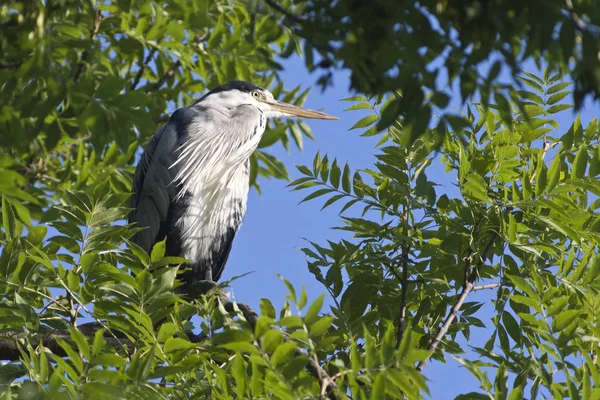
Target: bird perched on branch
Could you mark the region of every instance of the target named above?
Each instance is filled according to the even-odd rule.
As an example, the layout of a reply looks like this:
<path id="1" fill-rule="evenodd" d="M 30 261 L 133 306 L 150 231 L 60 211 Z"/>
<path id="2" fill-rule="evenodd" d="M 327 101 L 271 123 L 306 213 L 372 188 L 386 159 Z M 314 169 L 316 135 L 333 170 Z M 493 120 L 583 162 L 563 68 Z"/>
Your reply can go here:
<path id="1" fill-rule="evenodd" d="M 191 260 L 184 266 L 190 270 L 183 273 L 184 292 L 194 291 L 191 286 L 217 282 L 222 274 L 234 239 L 246 210 L 250 171 L 249 158 L 257 147 L 265 130 L 267 118 L 283 116 L 335 120 L 334 116 L 277 101 L 269 91 L 247 82 L 233 81 L 211 91 L 191 106 L 179 109 L 172 114 L 168 122 L 150 139 L 137 166 L 133 184 L 129 222 L 145 228 L 133 236 L 132 241 L 148 252 L 156 242 L 166 239 L 166 254 Z"/>

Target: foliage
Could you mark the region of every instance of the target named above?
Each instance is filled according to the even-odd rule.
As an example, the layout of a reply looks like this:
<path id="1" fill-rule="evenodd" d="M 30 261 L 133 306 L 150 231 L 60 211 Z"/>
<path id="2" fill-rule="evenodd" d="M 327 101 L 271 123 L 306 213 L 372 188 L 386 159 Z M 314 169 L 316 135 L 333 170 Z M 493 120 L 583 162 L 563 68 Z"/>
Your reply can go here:
<path id="1" fill-rule="evenodd" d="M 0 268 L 0 353 L 14 361 L 0 366 L 0 389 L 6 397 L 63 398 L 205 398 L 403 398 L 416 399 L 429 393 L 423 369 L 429 358 L 455 357 L 481 382 L 480 392 L 465 393 L 462 398 L 579 397 L 594 398 L 600 386 L 597 365 L 598 252 L 600 151 L 597 120 L 584 127 L 578 117 L 566 132 L 553 118 L 571 107 L 566 97 L 574 92 L 577 106 L 585 93 L 597 93 L 597 41 L 592 33 L 599 17 L 591 1 L 547 2 L 544 15 L 532 9 L 536 2 L 400 2 L 369 2 L 176 0 L 161 4 L 146 0 L 86 1 L 55 0 L 43 2 L 10 0 L 0 7 L 0 187 L 2 218 Z M 244 79 L 270 88 L 276 98 L 302 105 L 309 91 L 283 89 L 278 58 L 302 55 L 309 69 L 349 68 L 357 94 L 348 110 L 371 110 L 352 127 L 378 139 L 377 161 L 372 169 L 356 171 L 320 153 L 290 186 L 308 193 L 303 201 L 326 198 L 323 207 L 338 207 L 349 239 L 307 246 L 308 267 L 331 297 L 332 307 L 324 309 L 325 297 L 309 302 L 306 293 L 284 279 L 290 294 L 278 313 L 269 299 L 262 299 L 258 317 L 239 304 L 222 302 L 217 295 L 188 300 L 176 292 L 179 259 L 164 257 L 164 243 L 158 243 L 149 255 L 128 241 L 136 229 L 122 224 L 136 153 L 174 109 L 192 103 L 208 88 L 232 79 Z M 313 136 L 302 121 L 272 121 L 252 161 L 253 183 L 258 189 L 258 177 L 288 178 L 287 168 L 265 149 L 279 142 L 288 148 L 291 140 L 301 150 L 303 138 Z M 496 79 L 505 64 L 516 74 L 529 56 L 547 60 L 550 67 L 540 76 L 523 72 L 515 88 L 499 85 Z M 459 82 L 466 111 L 458 116 L 447 112 L 450 92 L 434 83 L 446 71 L 450 82 Z M 492 335 L 484 346 L 472 348 L 478 359 L 463 351 L 476 328 L 489 326 Z M 470 299 L 472 291 L 492 288 L 494 316 L 482 314 L 483 302 Z M 448 177 L 435 177 L 435 167 L 440 161 L 457 183 L 457 191 L 439 192 Z M 499 56 L 486 76 L 479 76 L 478 65 Z M 574 65 L 574 85 L 562 79 L 569 62 Z"/>
<path id="2" fill-rule="evenodd" d="M 27 204 L 32 212 L 49 204 L 45 197 L 35 195 L 37 202 L 19 191 L 22 187 L 35 182 L 34 190 L 57 191 L 56 182 L 78 188 L 95 178 L 97 163 L 104 159 L 110 170 L 110 161 L 121 154 L 129 156 L 122 163 L 133 164 L 135 149 L 146 142 L 168 118 L 166 111 L 192 104 L 206 89 L 231 80 L 242 79 L 269 87 L 276 98 L 301 105 L 307 97 L 308 89 L 285 90 L 276 73 L 282 68 L 274 59 L 289 50 L 289 43 L 295 43 L 288 30 L 279 26 L 264 9 L 251 9 L 242 4 L 230 5 L 228 1 L 172 2 L 165 6 L 149 1 L 121 1 L 109 2 L 56 0 L 47 2 L 21 1 L 4 2 L 0 11 L 0 68 L 2 72 L 0 130 L 2 181 L 1 192 L 35 204 Z M 310 130 L 303 122 L 271 122 L 260 146 L 264 148 L 280 141 L 287 149 L 291 140 L 301 149 L 304 136 L 312 138 Z M 254 185 L 256 176 L 287 178 L 288 171 L 279 160 L 261 150 L 252 159 Z M 120 164 L 120 170 L 106 171 L 110 175 L 132 172 Z M 82 151 L 79 143 L 86 143 Z"/>
<path id="3" fill-rule="evenodd" d="M 444 1 L 434 0 L 412 1 L 381 0 L 367 1 L 300 0 L 288 14 L 287 23 L 305 42 L 306 64 L 309 69 L 321 71 L 321 83 L 324 87 L 333 83 L 332 69 L 347 69 L 350 75 L 352 89 L 374 95 L 387 93 L 395 89 L 403 94 L 402 99 L 394 103 L 392 113 L 417 126 L 414 138 L 425 132 L 427 116 L 432 113 L 432 105 L 442 109 L 441 122 L 456 128 L 447 116 L 456 117 L 448 102 L 452 82 L 460 83 L 460 92 L 463 102 L 471 101 L 479 96 L 485 104 L 505 87 L 496 80 L 503 68 L 515 77 L 522 69 L 526 61 L 533 59 L 539 64 L 545 62 L 554 70 L 570 73 L 575 84 L 572 89 L 578 108 L 587 94 L 596 98 L 600 97 L 599 53 L 600 12 L 594 0 L 530 0 Z M 422 103 L 429 92 L 439 93 L 429 105 Z M 379 126 L 380 131 L 388 126 L 384 121 Z M 488 70 L 482 68 L 488 63 L 494 65 Z"/>
<path id="4" fill-rule="evenodd" d="M 434 358 L 443 361 L 448 354 L 457 358 L 480 382 L 482 392 L 465 394 L 464 398 L 522 398 L 527 391 L 530 399 L 549 393 L 554 398 L 576 398 L 583 389 L 583 399 L 598 396 L 598 374 L 595 362 L 599 333 L 596 325 L 599 267 L 598 252 L 599 234 L 600 152 L 597 119 L 583 127 L 578 116 L 566 133 L 553 118 L 558 112 L 572 107 L 563 102 L 571 85 L 546 71 L 542 78 L 526 72 L 521 79 L 531 89 L 513 94 L 522 100 L 518 103 L 485 107 L 478 104 L 468 105 L 465 116 L 468 125 L 444 135 L 439 153 L 432 152 L 440 136 L 433 128 L 411 145 L 406 142 L 407 132 L 397 123 L 382 136 L 375 168 L 354 172 L 317 154 L 312 167 L 298 166 L 301 177 L 290 184 L 296 190 L 311 190 L 305 201 L 327 196 L 324 208 L 339 202 L 344 224 L 338 228 L 352 233 L 354 240 L 330 241 L 325 247 L 315 243 L 305 250 L 311 271 L 333 297 L 334 335 L 350 338 L 344 348 L 338 348 L 337 357 L 346 360 L 352 357 L 352 343 L 373 341 L 379 343 L 386 333 L 382 321 L 396 322 L 399 342 L 410 331 L 416 352 L 429 348 Z M 355 104 L 349 109 L 372 109 L 374 113 L 358 121 L 354 128 L 367 128 L 362 135 L 370 135 L 389 99 L 358 97 L 347 99 Z M 485 322 L 481 301 L 458 302 L 472 291 L 487 288 L 496 290 L 493 301 L 495 313 Z M 484 346 L 471 348 L 478 357 L 472 361 L 461 357 L 475 328 L 487 326 L 493 332 Z M 459 192 L 439 194 L 436 188 L 444 185 L 445 177 L 433 175 L 434 163 L 439 160 L 457 180 Z M 451 307 L 457 310 L 456 321 L 447 326 L 442 323 L 452 319 Z M 359 217 L 348 214 L 348 207 L 360 207 Z M 434 346 L 434 336 L 440 333 L 441 344 Z M 493 380 L 487 375 L 490 368 L 496 375 Z M 482 280 L 485 286 L 473 286 Z"/>

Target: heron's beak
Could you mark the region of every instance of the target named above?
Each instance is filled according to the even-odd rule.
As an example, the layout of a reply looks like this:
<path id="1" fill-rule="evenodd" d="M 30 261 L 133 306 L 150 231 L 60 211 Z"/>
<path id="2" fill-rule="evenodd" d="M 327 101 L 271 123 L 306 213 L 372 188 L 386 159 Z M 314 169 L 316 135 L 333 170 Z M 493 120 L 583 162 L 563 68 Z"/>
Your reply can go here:
<path id="1" fill-rule="evenodd" d="M 270 105 L 272 110 L 280 113 L 286 116 L 292 116 L 304 118 L 318 119 L 329 120 L 338 120 L 339 118 L 322 112 L 308 109 L 292 105 L 287 103 L 281 102 L 274 100 L 265 101 Z"/>

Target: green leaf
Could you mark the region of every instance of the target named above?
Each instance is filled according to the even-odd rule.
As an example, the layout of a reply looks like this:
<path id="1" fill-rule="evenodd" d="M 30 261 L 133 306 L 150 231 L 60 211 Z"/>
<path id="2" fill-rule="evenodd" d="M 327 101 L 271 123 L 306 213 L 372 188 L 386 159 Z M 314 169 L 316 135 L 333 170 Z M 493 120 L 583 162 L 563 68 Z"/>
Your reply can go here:
<path id="1" fill-rule="evenodd" d="M 562 158 L 559 152 L 555 157 L 553 161 L 548 170 L 547 179 L 547 184 L 546 186 L 548 191 L 552 191 L 556 186 L 559 181 L 562 165 Z"/>
<path id="2" fill-rule="evenodd" d="M 588 159 L 588 155 L 586 146 L 581 146 L 577 153 L 573 162 L 573 165 L 571 173 L 571 179 L 580 179 L 584 177 L 587 166 Z"/>
<path id="3" fill-rule="evenodd" d="M 157 338 L 159 342 L 164 342 L 169 339 L 173 337 L 177 330 L 177 326 L 173 323 L 169 322 L 162 324 L 159 330 Z"/>
<path id="4" fill-rule="evenodd" d="M 278 330 L 273 329 L 268 331 L 263 335 L 262 340 L 262 347 L 265 352 L 271 353 L 282 343 L 283 339 L 283 334 Z"/>
<path id="5" fill-rule="evenodd" d="M 164 257 L 166 248 L 166 238 L 154 244 L 152 248 L 150 260 L 152 264 L 155 264 L 159 262 Z"/>
<path id="6" fill-rule="evenodd" d="M 274 319 L 276 318 L 276 311 L 270 300 L 265 298 L 261 298 L 260 301 L 260 307 L 261 315 Z"/>
<path id="7" fill-rule="evenodd" d="M 127 241 L 128 246 L 131 251 L 140 261 L 145 266 L 149 266 L 150 264 L 150 259 L 146 251 L 138 245 L 130 241 Z"/>
<path id="8" fill-rule="evenodd" d="M 575 28 L 573 23 L 569 17 L 563 21 L 559 34 L 559 41 L 562 52 L 563 62 L 567 65 L 573 52 L 575 37 Z"/>
<path id="9" fill-rule="evenodd" d="M 296 165 L 296 167 L 301 173 L 310 177 L 312 177 L 314 176 L 312 172 L 311 172 L 309 168 L 303 165 Z"/>
<path id="10" fill-rule="evenodd" d="M 350 129 L 351 130 L 362 128 L 364 128 L 372 124 L 378 120 L 379 119 L 377 115 L 369 115 L 365 117 L 364 117 L 354 124 Z"/>
<path id="11" fill-rule="evenodd" d="M 106 342 L 104 338 L 104 329 L 99 329 L 99 330 L 95 332 L 92 346 L 92 350 L 91 355 L 94 356 L 99 354 L 105 346 Z"/>
<path id="12" fill-rule="evenodd" d="M 305 315 L 304 320 L 307 325 L 309 325 L 318 320 L 318 314 L 320 311 L 322 307 L 324 300 L 324 295 L 321 295 L 313 302 L 307 311 Z"/>
<path id="13" fill-rule="evenodd" d="M 329 167 L 330 169 L 329 163 L 328 156 L 326 153 L 322 160 L 320 168 L 320 174 L 322 181 L 327 182 L 329 175 Z"/>
<path id="14" fill-rule="evenodd" d="M 349 165 L 346 162 L 344 169 L 342 179 L 342 186 L 343 190 L 347 193 L 351 193 L 351 176 L 350 178 L 351 173 Z"/>
<path id="15" fill-rule="evenodd" d="M 550 96 L 547 102 L 548 105 L 553 105 L 557 103 L 564 98 L 570 94 L 570 92 L 560 92 Z"/>
<path id="16" fill-rule="evenodd" d="M 309 326 L 309 333 L 311 337 L 318 337 L 326 333 L 333 323 L 334 322 L 334 318 L 330 316 L 324 316 L 317 320 Z"/>
<path id="17" fill-rule="evenodd" d="M 400 102 L 397 98 L 390 97 L 386 103 L 383 107 L 381 113 L 381 118 L 378 123 L 376 127 L 376 131 L 381 131 L 387 128 L 393 124 L 397 119 L 400 113 Z M 380 119 L 376 117 L 375 120 Z"/>
<path id="18" fill-rule="evenodd" d="M 14 210 L 12 208 L 7 200 L 3 195 L 2 200 L 2 211 L 3 227 L 6 235 L 9 240 L 17 237 L 17 230 Z"/>
<path id="19" fill-rule="evenodd" d="M 105 354 L 98 355 L 94 357 L 90 360 L 90 364 L 95 365 L 99 365 L 107 367 L 115 367 L 119 368 L 125 366 L 128 362 L 117 354 L 103 353 Z"/>
<path id="20" fill-rule="evenodd" d="M 56 341 L 65 352 L 66 353 L 71 364 L 76 368 L 77 373 L 75 376 L 82 373 L 84 368 L 83 361 L 78 353 L 65 341 L 61 339 L 57 338 Z M 71 375 L 73 375 L 75 371 L 72 372 Z"/>
<path id="21" fill-rule="evenodd" d="M 334 203 L 342 198 L 346 197 L 346 195 L 344 194 L 341 194 L 333 196 L 327 200 L 324 204 L 321 209 L 321 211 L 328 207 Z"/>
<path id="22" fill-rule="evenodd" d="M 523 91 L 523 90 L 517 92 L 520 97 L 524 99 L 529 100 L 535 103 L 535 104 L 542 105 L 544 102 L 542 98 L 538 95 L 532 92 L 528 91 Z"/>
<path id="23" fill-rule="evenodd" d="M 341 101 L 355 102 L 359 102 L 359 101 L 363 102 L 367 102 L 368 100 L 368 98 L 364 96 L 354 96 L 350 97 L 341 99 Z"/>
<path id="24" fill-rule="evenodd" d="M 91 349 L 88 343 L 86 338 L 82 332 L 72 327 L 69 327 L 69 332 L 70 330 L 72 340 L 73 340 L 82 356 L 87 359 L 90 359 L 91 355 Z"/>
<path id="25" fill-rule="evenodd" d="M 519 79 L 525 83 L 528 86 L 532 88 L 538 92 L 539 94 L 543 93 L 543 89 L 541 85 L 534 81 L 535 80 L 530 79 L 520 76 Z"/>
<path id="26" fill-rule="evenodd" d="M 300 201 L 298 204 L 308 201 L 323 195 L 326 194 L 330 193 L 334 190 L 327 188 L 323 189 L 320 189 L 310 194 Z"/>
<path id="27" fill-rule="evenodd" d="M 350 111 L 364 109 L 371 109 L 372 107 L 370 103 L 366 102 L 361 102 L 356 104 L 344 110 L 345 111 Z"/>
<path id="28" fill-rule="evenodd" d="M 385 389 L 386 385 L 385 386 L 386 380 L 385 375 L 383 372 L 379 372 L 381 373 L 378 373 L 374 383 L 371 395 L 371 399 L 376 400 L 384 398 Z"/>
<path id="29" fill-rule="evenodd" d="M 547 89 L 547 94 L 551 95 L 552 94 L 559 92 L 572 84 L 572 82 L 561 82 L 563 83 L 559 83 Z"/>
<path id="30" fill-rule="evenodd" d="M 552 106 L 547 110 L 548 115 L 549 114 L 555 114 L 561 111 L 563 111 L 572 108 L 573 106 L 569 104 L 560 104 Z"/>
<path id="31" fill-rule="evenodd" d="M 491 202 L 487 194 L 487 184 L 484 178 L 478 175 L 472 174 L 468 174 L 463 185 L 463 190 L 466 195 L 478 200 L 486 202 Z"/>
<path id="32" fill-rule="evenodd" d="M 296 350 L 296 344 L 291 342 L 287 342 L 281 344 L 276 348 L 271 357 L 271 363 L 277 368 L 281 367 L 281 366 L 289 361 L 293 356 Z"/>
<path id="33" fill-rule="evenodd" d="M 537 300 L 539 303 L 541 300 L 533 287 L 523 278 L 518 276 L 507 274 L 507 277 L 517 289 L 525 293 L 530 297 Z"/>
<path id="34" fill-rule="evenodd" d="M 330 174 L 329 178 L 332 186 L 337 189 L 339 188 L 341 173 L 337 160 L 335 158 L 331 166 Z"/>
<path id="35" fill-rule="evenodd" d="M 579 310 L 566 310 L 554 317 L 552 326 L 555 332 L 560 332 L 568 328 L 571 324 L 575 322 L 577 318 L 581 313 Z"/>
<path id="36" fill-rule="evenodd" d="M 163 349 L 166 354 L 171 353 L 179 351 L 186 351 L 191 349 L 195 347 L 196 345 L 185 339 L 177 338 L 172 338 L 166 340 Z M 218 344 L 222 343 L 223 338 L 219 337 Z M 216 336 L 214 339 L 215 343 L 217 343 Z M 231 332 L 230 330 L 226 332 Z"/>
<path id="37" fill-rule="evenodd" d="M 519 325 L 514 317 L 510 313 L 505 311 L 502 315 L 502 319 L 504 323 L 506 330 L 513 340 L 519 345 L 521 342 L 521 336 L 522 334 Z"/>
<path id="38" fill-rule="evenodd" d="M 27 368 L 22 364 L 12 363 L 8 363 L 0 366 L 0 384 L 6 385 L 14 380 L 24 376 L 27 374 Z"/>
<path id="39" fill-rule="evenodd" d="M 269 154 L 262 151 L 255 152 L 259 160 L 263 162 L 269 173 L 269 175 L 279 179 L 289 180 L 289 175 L 287 169 L 284 164 L 280 160 L 273 156 Z"/>

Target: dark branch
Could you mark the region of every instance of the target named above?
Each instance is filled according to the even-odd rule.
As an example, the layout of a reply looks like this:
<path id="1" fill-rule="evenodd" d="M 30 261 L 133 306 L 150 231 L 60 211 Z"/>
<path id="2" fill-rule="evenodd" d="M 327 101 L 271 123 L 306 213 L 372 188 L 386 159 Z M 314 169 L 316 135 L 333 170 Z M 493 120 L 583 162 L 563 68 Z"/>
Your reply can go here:
<path id="1" fill-rule="evenodd" d="M 337 399 L 337 385 L 335 382 L 319 364 L 317 360 L 309 356 L 308 359 L 308 364 L 306 367 L 310 374 L 321 382 L 322 393 L 327 395 L 330 399 Z M 229 312 L 236 312 L 236 307 L 241 311 L 244 317 L 254 332 L 258 319 L 258 315 L 254 312 L 252 308 L 245 304 L 229 302 L 225 304 L 225 309 Z M 307 355 L 302 350 L 296 348 L 296 356 Z"/>
<path id="2" fill-rule="evenodd" d="M 22 358 L 19 350 L 18 341 L 27 337 L 23 332 L 2 332 L 0 336 L 0 360 L 18 361 Z M 335 382 L 319 364 L 315 358 L 308 357 L 307 369 L 312 376 L 319 380 L 322 386 L 322 391 L 327 394 L 330 399 L 337 399 L 337 386 Z M 57 338 L 71 343 L 71 336 L 70 331 L 66 330 L 58 330 L 48 333 L 39 333 L 35 335 L 38 342 L 53 353 L 62 357 L 67 356 L 64 350 L 58 343 Z M 251 307 L 242 303 L 225 302 L 224 306 L 227 312 L 236 312 L 240 311 L 254 332 L 258 320 L 258 316 Z M 112 332 L 108 331 L 104 333 L 105 341 L 117 350 L 131 352 L 135 346 L 125 335 L 117 331 Z M 95 322 L 81 325 L 77 328 L 87 337 L 93 337 L 97 331 L 103 328 L 101 324 Z M 207 339 L 206 335 L 190 333 L 187 334 L 189 342 L 199 343 Z M 306 355 L 302 350 L 296 349 L 296 355 Z M 220 292 L 217 294 L 222 301 L 224 297 Z"/>
<path id="3" fill-rule="evenodd" d="M 7 62 L 0 61 L 0 69 L 7 69 L 18 68 L 22 63 L 19 61 L 5 61 Z"/>
<path id="4" fill-rule="evenodd" d="M 402 269 L 401 292 L 401 305 L 397 328 L 397 334 L 396 347 L 399 347 L 405 331 L 406 321 L 407 302 L 409 277 L 409 257 L 410 247 L 406 241 L 402 248 L 402 255 L 401 259 Z M 408 214 L 408 203 L 405 202 L 401 218 L 404 229 L 404 234 L 406 235 L 409 229 Z"/>
<path id="5" fill-rule="evenodd" d="M 150 94 L 159 89 L 163 85 L 167 78 L 172 77 L 177 69 L 181 66 L 181 64 L 180 60 L 177 60 L 163 75 L 156 84 L 151 87 L 148 91 L 147 93 Z"/>
<path id="6" fill-rule="evenodd" d="M 408 247 L 403 250 L 404 253 L 402 257 L 402 273 L 401 296 L 401 306 L 398 326 L 397 331 L 397 338 L 396 347 L 399 347 L 403 337 L 405 331 L 407 306 L 408 286 L 409 271 L 408 270 Z"/>
<path id="7" fill-rule="evenodd" d="M 459 296 L 447 317 L 435 336 L 428 349 L 430 354 L 427 358 L 419 363 L 416 368 L 418 371 L 422 371 L 427 362 L 436 350 L 445 334 L 446 334 L 451 324 L 458 314 L 458 313 L 469 293 L 473 291 L 474 283 L 478 276 L 478 269 L 476 265 L 471 268 L 471 264 L 473 255 L 473 251 L 470 252 L 466 259 L 467 266 L 471 271 L 463 286 L 462 291 Z M 496 232 L 493 232 L 490 240 L 486 246 L 484 251 L 481 256 L 482 259 L 485 259 L 492 246 L 495 241 L 497 236 Z"/>
<path id="8" fill-rule="evenodd" d="M 144 71 L 156 53 L 157 51 L 157 47 L 150 49 L 149 53 L 145 59 L 137 72 L 137 73 L 131 86 L 131 90 L 135 90 L 140 81 Z"/>
<path id="9" fill-rule="evenodd" d="M 28 336 L 21 332 L 4 332 L 0 334 L 0 360 L 16 361 L 20 360 L 21 354 L 19 350 L 18 341 L 24 339 Z M 35 337 L 39 343 L 56 355 L 62 357 L 68 356 L 64 350 L 58 343 L 57 339 L 61 339 L 67 342 L 72 342 L 70 333 L 67 329 L 44 333 L 37 333 Z M 117 350 L 129 352 L 133 351 L 135 346 L 131 341 L 118 331 L 112 332 L 107 331 L 103 333 L 106 342 Z M 95 333 L 104 328 L 99 324 L 95 322 L 81 325 L 78 328 L 86 337 L 94 337 Z M 193 343 L 199 343 L 206 340 L 206 336 L 189 332 L 188 339 Z"/>
<path id="10" fill-rule="evenodd" d="M 587 28 L 586 24 L 573 9 L 573 5 L 571 0 L 565 0 L 565 6 L 571 18 L 571 19 L 579 31 L 584 32 Z"/>
<path id="11" fill-rule="evenodd" d="M 74 76 L 74 80 L 76 83 L 79 79 L 85 67 L 85 64 L 89 56 L 89 48 L 83 52 L 76 72 Z M 95 23 L 90 36 L 90 37 L 94 41 L 97 37 L 103 17 L 100 11 L 97 11 Z"/>
<path id="12" fill-rule="evenodd" d="M 169 120 L 170 116 L 167 114 L 161 114 L 160 116 L 153 119 L 154 122 L 158 124 L 162 124 L 167 122 Z"/>
<path id="13" fill-rule="evenodd" d="M 265 0 L 265 3 L 278 12 L 282 14 L 294 22 L 298 23 L 302 23 L 303 19 L 300 17 L 290 12 L 284 8 L 275 0 Z"/>
<path id="14" fill-rule="evenodd" d="M 497 288 L 504 285 L 500 282 L 497 283 L 493 283 L 481 285 L 473 286 L 472 290 L 470 291 L 475 291 L 489 289 Z"/>
<path id="15" fill-rule="evenodd" d="M 181 66 L 181 61 L 177 60 L 163 75 L 156 84 L 151 87 L 147 92 L 149 95 L 155 91 L 160 89 L 166 80 L 174 75 L 176 70 Z M 194 43 L 198 44 L 204 41 L 208 38 L 209 34 L 205 33 L 201 34 L 195 36 L 193 40 Z"/>

